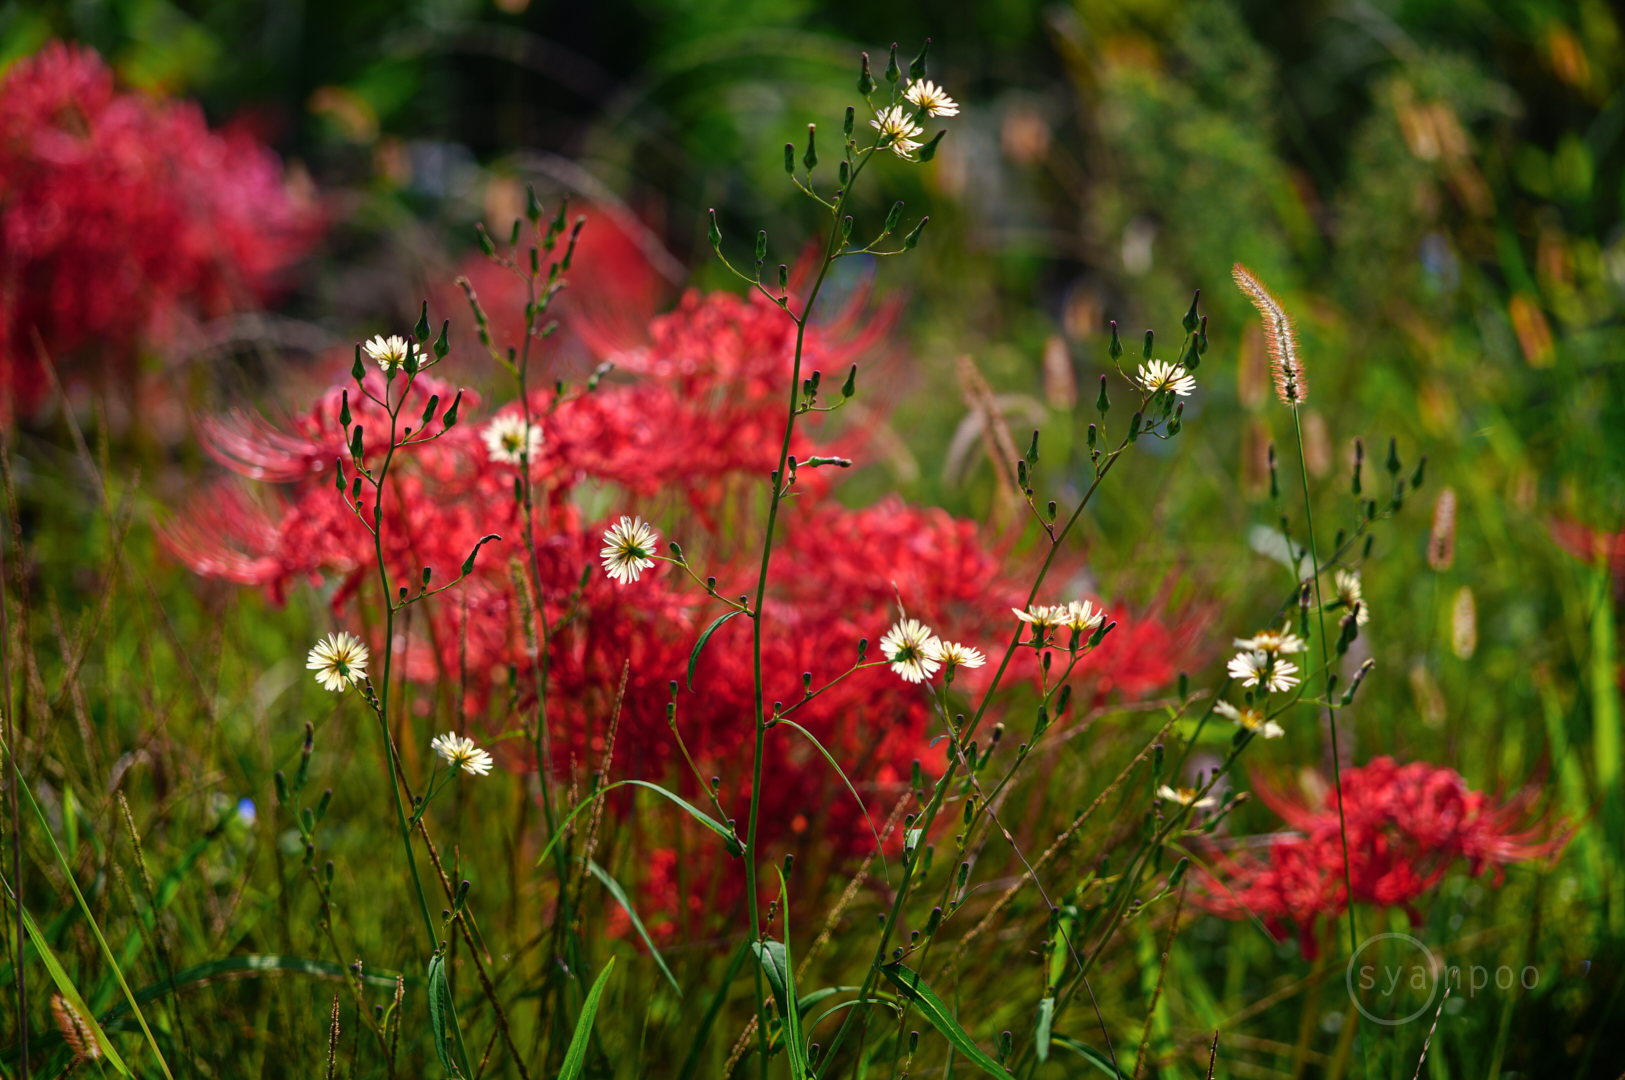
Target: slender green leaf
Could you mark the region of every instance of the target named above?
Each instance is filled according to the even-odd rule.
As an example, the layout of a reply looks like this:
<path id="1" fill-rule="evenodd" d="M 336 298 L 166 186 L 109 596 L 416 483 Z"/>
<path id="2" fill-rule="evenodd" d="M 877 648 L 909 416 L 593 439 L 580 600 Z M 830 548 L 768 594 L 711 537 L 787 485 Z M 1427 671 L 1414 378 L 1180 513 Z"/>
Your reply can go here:
<path id="1" fill-rule="evenodd" d="M 1040 1063 L 1047 1061 L 1050 1049 L 1055 1000 L 1053 997 L 1045 997 L 1039 1002 L 1036 1027 L 1035 1048 L 1037 1058 Z"/>
<path id="2" fill-rule="evenodd" d="M 732 618 L 743 613 L 740 609 L 733 609 L 719 617 L 704 630 L 698 639 L 689 659 L 687 675 L 687 683 L 689 691 L 693 689 L 693 680 L 698 660 L 702 651 L 714 633 L 725 623 Z"/>
<path id="3" fill-rule="evenodd" d="M 900 964 L 882 966 L 883 975 L 897 988 L 901 995 L 914 1003 L 932 1026 L 947 1039 L 954 1048 L 989 1074 L 1002 1080 L 1009 1075 L 1006 1070 L 980 1048 L 959 1023 L 945 1004 L 923 980 L 918 973 Z"/>
<path id="4" fill-rule="evenodd" d="M 699 1059 L 708 1036 L 726 1000 L 728 992 L 741 967 L 751 952 L 747 941 L 737 950 L 704 1015 L 677 1080 L 691 1080 L 699 1065 Z"/>
<path id="5" fill-rule="evenodd" d="M 682 991 L 643 924 L 623 888 L 607 871 L 594 861 L 589 859 L 587 863 L 589 871 L 600 881 L 626 912 L 634 928 L 647 946 L 654 960 L 680 998 L 682 997 Z"/>
<path id="6" fill-rule="evenodd" d="M 682 808 L 703 825 L 721 837 L 732 855 L 741 854 L 738 842 L 728 827 L 720 823 L 681 797 L 655 784 L 641 780 L 625 780 L 609 784 L 577 805 L 560 823 L 552 838 L 541 852 L 536 865 L 540 866 L 546 859 L 563 832 L 565 826 L 590 805 L 594 799 L 601 798 L 610 791 L 625 786 L 638 786 L 657 793 Z"/>
<path id="7" fill-rule="evenodd" d="M 30 914 L 24 908 L 22 915 L 27 934 L 59 991 L 90 1029 L 93 1037 L 108 1061 L 112 1063 L 121 1075 L 129 1076 L 131 1073 L 58 960 Z"/>
<path id="8" fill-rule="evenodd" d="M 446 1008 L 450 995 L 444 968 L 444 957 L 437 952 L 431 960 L 428 969 L 428 1005 L 430 1025 L 430 1038 L 441 1066 L 449 1075 L 458 1075 L 448 1048 L 449 1037 L 446 1033 Z"/>
<path id="9" fill-rule="evenodd" d="M 594 1020 L 601 996 L 614 965 L 615 959 L 612 955 L 590 989 L 584 1002 L 568 1048 L 558 1080 L 579 1080 L 584 1068 L 588 1045 Z"/>
<path id="10" fill-rule="evenodd" d="M 74 878 L 72 870 L 56 842 L 48 821 L 27 784 L 19 783 L 17 787 L 26 795 L 57 861 L 97 942 L 132 1010 L 166 1078 L 173 1080 L 173 1076 L 121 970 Z"/>
<path id="11" fill-rule="evenodd" d="M 1121 1074 L 1108 1057 L 1089 1045 L 1064 1035 L 1056 1034 L 1051 1036 L 1053 1044 L 1073 1050 L 1114 1080 L 1120 1080 Z"/>
<path id="12" fill-rule="evenodd" d="M 815 747 L 841 778 L 859 807 L 869 825 L 875 841 L 877 853 L 881 859 L 885 876 L 889 881 L 889 868 L 886 863 L 878 831 L 863 802 L 856 791 L 854 786 L 834 758 L 812 733 L 795 722 L 781 718 L 778 723 L 786 725 L 802 733 Z"/>
<path id="13" fill-rule="evenodd" d="M 825 988 L 802 995 L 798 1000 L 797 1011 L 803 1017 L 814 1007 L 821 1002 L 838 993 L 856 993 L 861 991 L 861 987 L 855 986 L 834 986 Z"/>

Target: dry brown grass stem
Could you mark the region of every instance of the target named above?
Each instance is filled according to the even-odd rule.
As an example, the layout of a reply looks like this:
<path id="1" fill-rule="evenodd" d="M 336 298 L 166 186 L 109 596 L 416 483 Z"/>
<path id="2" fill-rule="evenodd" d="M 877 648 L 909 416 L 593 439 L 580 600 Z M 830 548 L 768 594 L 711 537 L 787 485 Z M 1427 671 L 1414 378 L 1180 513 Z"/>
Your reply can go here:
<path id="1" fill-rule="evenodd" d="M 863 866 L 851 880 L 826 919 L 824 927 L 818 937 L 803 956 L 795 977 L 799 980 L 804 977 L 811 961 L 831 939 L 837 925 L 867 879 L 871 863 L 866 860 Z M 902 819 L 912 797 L 911 792 L 899 800 L 881 830 L 881 842 L 887 840 Z"/>
<path id="2" fill-rule="evenodd" d="M 1178 925 L 1189 881 L 1188 877 L 1181 884 L 1174 912 L 1169 924 L 1166 942 L 1162 953 L 1159 974 L 1149 1006 L 1138 1049 L 1133 1080 L 1139 1080 L 1146 1060 L 1153 1021 L 1165 981 L 1171 949 L 1178 930 Z"/>

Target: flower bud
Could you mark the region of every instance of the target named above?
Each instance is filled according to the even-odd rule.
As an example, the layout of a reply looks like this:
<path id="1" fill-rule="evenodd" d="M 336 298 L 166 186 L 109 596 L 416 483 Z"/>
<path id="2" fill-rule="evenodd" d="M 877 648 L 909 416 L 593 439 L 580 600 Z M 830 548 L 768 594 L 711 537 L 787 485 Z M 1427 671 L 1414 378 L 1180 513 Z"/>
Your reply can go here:
<path id="1" fill-rule="evenodd" d="M 888 64 L 885 70 L 885 77 L 889 83 L 895 84 L 901 76 L 901 70 L 898 64 L 896 55 L 897 44 L 893 43 L 890 49 Z"/>
<path id="2" fill-rule="evenodd" d="M 494 243 L 482 223 L 476 223 L 477 240 L 482 253 L 488 257 L 493 257 L 496 251 Z"/>
<path id="3" fill-rule="evenodd" d="M 361 347 L 358 343 L 355 347 L 354 358 L 354 362 L 351 371 L 352 378 L 359 384 L 364 380 L 366 370 L 361 358 Z"/>
<path id="4" fill-rule="evenodd" d="M 1165 748 L 1163 744 L 1158 743 L 1153 745 L 1153 762 L 1152 769 L 1154 777 L 1160 776 L 1164 767 L 1165 755 Z"/>
<path id="5" fill-rule="evenodd" d="M 1136 411 L 1131 418 L 1130 427 L 1128 437 L 1130 442 L 1136 442 L 1140 433 L 1143 421 L 1142 412 Z"/>
<path id="6" fill-rule="evenodd" d="M 708 240 L 715 251 L 720 251 L 721 235 L 720 230 L 715 209 L 713 207 L 709 212 Z"/>
<path id="7" fill-rule="evenodd" d="M 1031 445 L 1026 455 L 1026 460 L 1029 465 L 1035 466 L 1039 459 L 1039 454 L 1038 449 L 1040 432 L 1035 428 L 1032 438 Z"/>
<path id="8" fill-rule="evenodd" d="M 1200 322 L 1200 327 L 1197 340 L 1197 356 L 1205 355 L 1208 348 L 1208 340 L 1206 332 L 1208 320 L 1208 316 L 1202 315 Z M 1190 367 L 1195 368 L 1194 363 Z"/>
<path id="9" fill-rule="evenodd" d="M 788 281 L 788 267 L 784 264 L 780 264 L 778 271 L 778 280 L 781 296 L 786 292 Z"/>
<path id="10" fill-rule="evenodd" d="M 307 834 L 313 832 L 315 824 L 314 813 L 311 807 L 304 807 L 300 813 L 300 820 Z"/>
<path id="11" fill-rule="evenodd" d="M 912 250 L 917 244 L 924 228 L 929 220 L 929 215 L 922 218 L 917 226 L 905 237 L 904 244 L 904 250 Z"/>
<path id="12" fill-rule="evenodd" d="M 795 171 L 795 153 L 793 143 L 786 143 L 784 147 L 784 169 L 787 174 L 793 176 Z"/>
<path id="13" fill-rule="evenodd" d="M 911 80 L 920 80 L 926 76 L 926 59 L 931 41 L 927 38 L 918 54 L 911 63 L 909 69 L 909 76 Z"/>
<path id="14" fill-rule="evenodd" d="M 815 138 L 816 124 L 808 124 L 807 148 L 803 156 L 803 163 L 809 173 L 817 166 L 819 160 L 817 155 Z"/>
<path id="15" fill-rule="evenodd" d="M 942 914 L 942 908 L 938 906 L 933 908 L 925 929 L 925 935 L 929 937 L 933 936 L 939 927 L 941 922 Z"/>
<path id="16" fill-rule="evenodd" d="M 422 302 L 420 318 L 414 328 L 414 336 L 418 342 L 427 342 L 431 331 L 428 315 L 427 300 Z"/>
<path id="17" fill-rule="evenodd" d="M 1109 411 L 1110 407 L 1110 400 L 1107 391 L 1107 376 L 1103 374 L 1100 378 L 1100 389 L 1096 404 L 1097 411 L 1104 417 Z M 1093 424 L 1090 429 L 1093 430 Z"/>
<path id="18" fill-rule="evenodd" d="M 1385 463 L 1388 472 L 1392 475 L 1397 476 L 1401 469 L 1401 462 L 1397 453 L 1397 438 L 1391 436 L 1387 459 Z"/>
<path id="19" fill-rule="evenodd" d="M 1427 462 L 1427 457 L 1424 453 L 1420 459 L 1417 467 L 1411 478 L 1410 485 L 1413 492 L 1423 484 L 1425 473 L 1425 469 Z"/>
<path id="20" fill-rule="evenodd" d="M 449 429 L 456 425 L 458 410 L 463 390 L 459 390 L 455 396 L 453 402 L 444 415 L 442 420 L 444 428 Z"/>
<path id="21" fill-rule="evenodd" d="M 421 419 L 421 426 L 427 426 L 432 420 L 438 408 L 439 400 L 439 394 L 432 394 L 428 402 Z"/>
<path id="22" fill-rule="evenodd" d="M 443 321 L 443 325 L 440 333 L 434 344 L 433 349 L 437 360 L 443 360 L 449 351 L 449 319 Z"/>
<path id="23" fill-rule="evenodd" d="M 869 70 L 869 58 L 867 52 L 862 52 L 861 57 L 861 71 L 857 86 L 859 93 L 866 97 L 872 93 L 876 85 Z"/>
<path id="24" fill-rule="evenodd" d="M 1357 691 L 1364 680 L 1373 668 L 1375 663 L 1374 659 L 1367 659 L 1357 671 L 1348 688 L 1342 696 L 1340 704 L 1345 707 L 1351 704 Z"/>
<path id="25" fill-rule="evenodd" d="M 1189 309 L 1182 320 L 1183 329 L 1188 333 L 1194 332 L 1198 328 L 1199 322 L 1197 307 L 1200 297 L 1200 288 L 1196 291 Z"/>
<path id="26" fill-rule="evenodd" d="M 919 151 L 919 160 L 924 163 L 933 160 L 941 142 L 947 133 L 947 129 L 939 129 L 938 133 L 929 140 Z"/>
<path id="27" fill-rule="evenodd" d="M 538 224 L 542 214 L 542 208 L 533 184 L 526 184 L 526 195 L 525 216 L 533 225 Z"/>
<path id="28" fill-rule="evenodd" d="M 888 214 L 883 230 L 883 234 L 888 234 L 894 231 L 899 226 L 905 202 L 898 200 Z"/>
<path id="29" fill-rule="evenodd" d="M 1169 875 L 1167 887 L 1170 891 L 1178 886 L 1189 866 L 1190 861 L 1189 858 L 1181 858 Z"/>
<path id="30" fill-rule="evenodd" d="M 854 220 L 851 215 L 845 215 L 842 220 L 840 226 L 841 236 L 843 241 L 849 238 L 853 228 Z"/>
<path id="31" fill-rule="evenodd" d="M 287 783 L 284 773 L 278 769 L 274 775 L 274 785 L 275 793 L 279 803 L 284 804 L 288 802 L 289 795 Z"/>
<path id="32" fill-rule="evenodd" d="M 1117 324 L 1114 320 L 1110 322 L 1111 332 L 1111 339 L 1108 351 L 1112 359 L 1115 360 L 1121 357 L 1123 350 L 1119 336 Z"/>
<path id="33" fill-rule="evenodd" d="M 849 105 L 845 111 L 843 122 L 843 134 L 849 138 L 852 134 L 855 122 L 855 109 Z"/>
<path id="34" fill-rule="evenodd" d="M 1154 335 L 1153 331 L 1148 329 L 1145 333 L 1142 356 L 1146 360 L 1152 360 Z"/>
<path id="35" fill-rule="evenodd" d="M 331 803 L 333 793 L 331 787 L 324 790 L 315 809 L 315 819 L 318 823 L 323 820 L 328 809 Z"/>

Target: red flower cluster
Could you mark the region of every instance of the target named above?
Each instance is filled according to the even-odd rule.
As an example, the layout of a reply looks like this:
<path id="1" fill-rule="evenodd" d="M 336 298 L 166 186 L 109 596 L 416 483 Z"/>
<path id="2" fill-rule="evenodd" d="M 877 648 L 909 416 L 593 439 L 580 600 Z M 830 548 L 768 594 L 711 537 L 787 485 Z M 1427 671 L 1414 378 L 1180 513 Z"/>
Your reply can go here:
<path id="1" fill-rule="evenodd" d="M 616 774 L 674 782 L 700 800 L 665 720 L 671 680 L 684 680 L 696 637 L 724 609 L 677 569 L 663 562 L 626 586 L 608 579 L 598 564 L 603 529 L 624 511 L 654 519 L 725 597 L 752 592 L 759 558 L 759 480 L 776 465 L 794 343 L 794 324 L 765 298 L 692 293 L 648 324 L 645 342 L 628 348 L 591 323 L 576 325 L 582 340 L 599 343 L 620 370 L 593 390 L 537 391 L 529 402 L 544 436 L 532 473 L 538 495 L 536 555 L 550 634 L 548 716 L 559 770 L 597 768 L 623 663 L 631 666 L 612 768 Z M 996 651 L 1014 626 L 1008 609 L 1025 598 L 970 522 L 890 498 L 854 511 L 829 495 L 829 470 L 803 469 L 783 510 L 765 613 L 763 654 L 768 701 L 801 701 L 805 672 L 818 687 L 852 667 L 863 637 L 874 661 L 898 599 L 944 634 Z M 480 535 L 499 533 L 462 589 L 418 609 L 396 649 L 411 679 L 444 693 L 458 685 L 466 658 L 468 715 L 491 732 L 519 727 L 534 693 L 512 564 L 529 572 L 512 466 L 492 461 L 480 436 L 479 403 L 465 394 L 462 427 L 400 457 L 384 506 L 385 558 L 393 580 L 413 581 L 425 565 L 442 574 L 459 566 Z M 371 540 L 332 488 L 333 461 L 344 453 L 337 387 L 287 434 L 242 414 L 206 421 L 202 438 L 215 458 L 242 475 L 288 486 L 287 496 L 256 502 L 235 481 L 221 484 L 181 515 L 166 534 L 170 550 L 200 573 L 263 587 L 278 601 L 295 581 L 337 577 L 336 613 L 360 592 L 377 591 Z M 794 713 L 858 784 L 877 818 L 906 788 L 912 760 L 928 755 L 926 694 L 882 668 L 857 672 Z M 721 800 L 741 820 L 748 801 L 754 728 L 749 620 L 738 617 L 717 631 L 698 664 L 693 689 L 678 695 L 677 724 L 702 770 L 723 777 Z M 840 860 L 873 844 L 864 818 L 817 752 L 801 735 L 781 726 L 770 737 L 760 833 L 767 847 L 809 830 L 822 842 L 803 856 Z M 1091 696 L 1113 688 L 1130 697 L 1167 684 L 1189 649 L 1181 634 L 1118 610 L 1119 627 L 1087 665 Z M 676 912 L 679 867 L 690 875 L 689 904 L 723 910 L 738 893 L 740 874 L 704 874 L 715 846 L 699 859 L 660 856 L 647 884 L 669 914 Z M 844 315 L 808 333 L 803 368 L 839 373 L 885 329 Z M 829 440 L 799 430 L 792 451 L 800 457 L 860 450 L 867 433 L 850 430 Z M 371 445 L 388 424 L 351 386 L 350 406 Z M 515 740 L 492 747 L 508 769 L 534 769 L 527 747 Z M 452 388 L 421 377 L 414 395 L 445 394 Z M 976 687 L 985 670 L 964 672 L 956 686 Z M 582 507 L 607 504 L 608 517 L 597 519 Z"/>
<path id="2" fill-rule="evenodd" d="M 48 385 L 36 355 L 35 330 L 58 363 L 70 364 L 83 346 L 101 346 L 117 361 L 128 361 L 139 339 L 182 313 L 209 316 L 254 305 L 275 284 L 278 273 L 307 250 L 320 231 L 320 215 L 285 192 L 277 156 L 244 132 L 211 132 L 197 106 L 115 91 L 112 73 L 92 50 L 53 41 L 35 56 L 15 64 L 0 82 L 0 390 L 0 416 L 37 406 Z"/>
<path id="3" fill-rule="evenodd" d="M 1492 870 L 1498 886 L 1508 864 L 1551 857 L 1563 847 L 1569 835 L 1542 822 L 1519 830 L 1529 800 L 1521 796 L 1498 806 L 1483 792 L 1471 790 L 1456 771 L 1418 761 L 1404 766 L 1385 756 L 1342 773 L 1342 794 L 1347 836 L 1348 874 L 1356 901 L 1383 907 L 1403 907 L 1417 921 L 1414 901 L 1440 882 L 1456 859 L 1465 859 L 1473 876 Z M 1286 922 L 1295 925 L 1305 958 L 1316 955 L 1317 920 L 1337 918 L 1347 907 L 1343 838 L 1335 793 L 1328 793 L 1320 806 L 1311 807 L 1255 780 L 1258 797 L 1301 835 L 1283 835 L 1273 842 L 1267 860 L 1222 858 L 1222 878 L 1199 900 L 1210 912 L 1231 918 L 1260 917 L 1272 931 L 1284 938 Z"/>

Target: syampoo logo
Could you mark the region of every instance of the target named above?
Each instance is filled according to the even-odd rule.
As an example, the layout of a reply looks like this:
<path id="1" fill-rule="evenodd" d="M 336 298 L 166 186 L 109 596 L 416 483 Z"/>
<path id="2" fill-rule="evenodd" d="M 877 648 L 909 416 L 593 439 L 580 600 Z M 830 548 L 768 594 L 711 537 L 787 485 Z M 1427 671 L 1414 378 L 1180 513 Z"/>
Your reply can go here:
<path id="1" fill-rule="evenodd" d="M 1440 963 L 1429 948 L 1417 938 L 1401 933 L 1383 933 L 1365 939 L 1349 959 L 1345 980 L 1351 1000 L 1364 1017 L 1380 1025 L 1399 1026 L 1422 1017 L 1433 1004 L 1439 988 Z"/>

